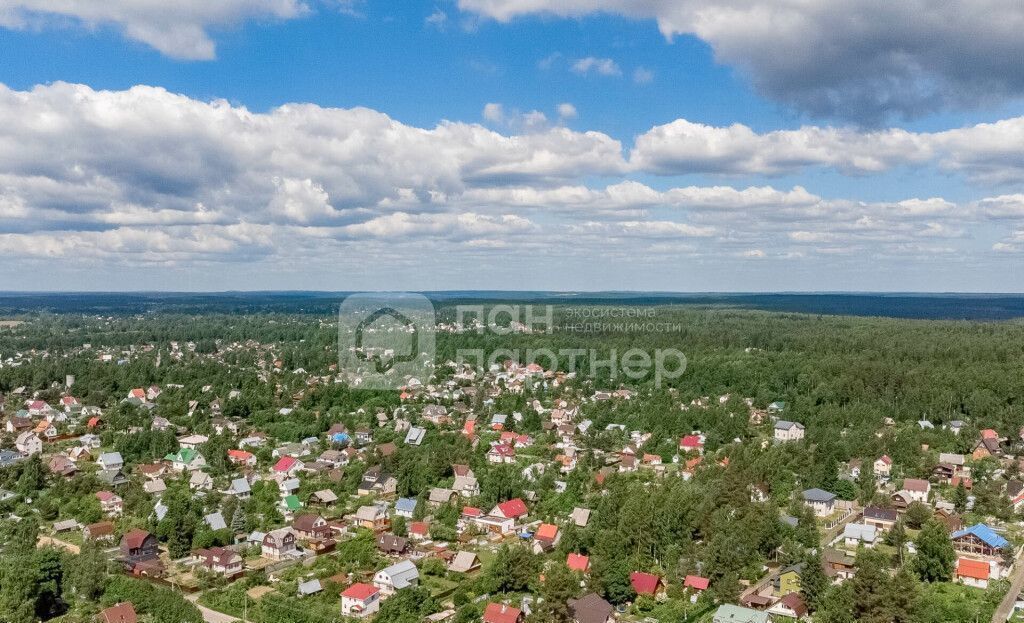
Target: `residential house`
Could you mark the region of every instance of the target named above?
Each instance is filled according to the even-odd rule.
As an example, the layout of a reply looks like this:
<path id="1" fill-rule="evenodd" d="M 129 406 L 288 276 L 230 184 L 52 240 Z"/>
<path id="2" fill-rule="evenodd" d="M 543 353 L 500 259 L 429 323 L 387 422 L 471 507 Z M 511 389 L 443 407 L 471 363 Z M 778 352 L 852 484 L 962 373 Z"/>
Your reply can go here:
<path id="1" fill-rule="evenodd" d="M 698 600 L 700 595 L 709 588 L 710 582 L 709 578 L 693 575 L 688 575 L 684 578 L 683 587 L 690 595 L 690 600 L 693 604 Z"/>
<path id="2" fill-rule="evenodd" d="M 341 611 L 343 616 L 358 617 L 364 617 L 374 613 L 380 608 L 380 590 L 373 585 L 362 583 L 355 583 L 341 593 Z"/>
<path id="3" fill-rule="evenodd" d="M 927 503 L 930 491 L 930 483 L 926 480 L 920 479 L 908 478 L 903 481 L 903 486 L 901 491 L 907 493 L 911 502 L 915 502 Z"/>
<path id="4" fill-rule="evenodd" d="M 984 524 L 976 524 L 968 528 L 957 531 L 951 534 L 951 538 L 956 551 L 963 554 L 993 559 L 1001 557 L 1003 549 L 1010 545 L 1007 540 L 990 527 Z"/>
<path id="5" fill-rule="evenodd" d="M 192 448 L 184 447 L 175 452 L 165 456 L 163 459 L 171 464 L 171 468 L 178 472 L 199 470 L 207 466 L 205 458 L 196 450 Z"/>
<path id="6" fill-rule="evenodd" d="M 781 442 L 798 441 L 803 439 L 805 435 L 805 427 L 800 423 L 784 420 L 777 420 L 774 425 L 774 440 Z"/>
<path id="7" fill-rule="evenodd" d="M 405 553 L 408 547 L 408 539 L 391 534 L 386 533 L 378 535 L 376 543 L 378 550 L 387 555 L 398 556 Z"/>
<path id="8" fill-rule="evenodd" d="M 182 449 L 198 450 L 200 446 L 201 446 L 209 441 L 208 437 L 204 435 L 192 434 L 178 439 L 179 447 Z"/>
<path id="9" fill-rule="evenodd" d="M 303 469 L 304 465 L 299 459 L 291 456 L 282 456 L 272 468 L 272 472 L 275 477 L 292 477 L 297 473 Z"/>
<path id="10" fill-rule="evenodd" d="M 703 453 L 704 445 L 704 440 L 702 435 L 691 434 L 681 438 L 679 442 L 679 450 L 686 453 Z"/>
<path id="11" fill-rule="evenodd" d="M 156 537 L 147 531 L 140 529 L 133 529 L 122 537 L 120 544 L 120 552 L 121 556 L 125 561 L 135 563 L 156 559 L 159 555 L 159 545 Z"/>
<path id="12" fill-rule="evenodd" d="M 991 573 L 991 566 L 989 562 L 964 558 L 959 558 L 956 563 L 954 576 L 956 580 L 965 585 L 983 589 L 988 589 Z"/>
<path id="13" fill-rule="evenodd" d="M 326 519 L 319 515 L 315 514 L 303 514 L 295 517 L 292 523 L 292 527 L 299 538 L 308 540 L 315 539 L 323 539 L 331 536 L 332 531 Z"/>
<path id="14" fill-rule="evenodd" d="M 99 618 L 100 623 L 138 623 L 138 616 L 132 602 L 121 602 L 99 612 Z"/>
<path id="15" fill-rule="evenodd" d="M 561 538 L 561 534 L 557 525 L 548 523 L 541 523 L 534 535 L 534 552 L 538 554 L 550 551 L 557 545 Z"/>
<path id="16" fill-rule="evenodd" d="M 411 519 L 414 515 L 417 504 L 417 500 L 414 498 L 399 498 L 395 503 L 395 515 Z"/>
<path id="17" fill-rule="evenodd" d="M 124 507 L 123 499 L 119 496 L 109 491 L 100 491 L 95 494 L 100 503 L 101 511 L 108 516 L 113 517 L 121 515 Z"/>
<path id="18" fill-rule="evenodd" d="M 202 471 L 196 470 L 191 473 L 189 485 L 191 490 L 199 492 L 212 490 L 214 484 L 211 476 Z"/>
<path id="19" fill-rule="evenodd" d="M 409 429 L 405 437 L 404 442 L 407 445 L 417 446 L 421 445 L 426 434 L 426 429 L 424 428 L 412 426 Z"/>
<path id="20" fill-rule="evenodd" d="M 103 470 L 119 470 L 123 468 L 123 459 L 119 452 L 109 452 L 101 454 L 97 462 Z"/>
<path id="21" fill-rule="evenodd" d="M 809 613 L 809 610 L 799 593 L 793 592 L 784 596 L 767 610 L 767 613 L 775 617 L 789 618 L 798 620 L 806 618 Z"/>
<path id="22" fill-rule="evenodd" d="M 977 461 L 990 456 L 998 456 L 1001 454 L 1000 441 L 997 432 L 992 429 L 981 430 L 980 437 L 972 453 L 972 458 Z"/>
<path id="23" fill-rule="evenodd" d="M 456 475 L 452 487 L 456 491 L 463 497 L 474 497 L 480 495 L 480 487 L 476 478 L 471 475 Z"/>
<path id="24" fill-rule="evenodd" d="M 451 502 L 457 498 L 458 496 L 457 492 L 451 489 L 435 487 L 430 490 L 428 498 L 428 502 L 431 507 L 437 508 Z"/>
<path id="25" fill-rule="evenodd" d="M 813 509 L 816 516 L 823 517 L 831 515 L 835 509 L 835 505 L 836 495 L 818 488 L 812 488 L 804 491 L 802 495 L 805 503 Z"/>
<path id="26" fill-rule="evenodd" d="M 290 528 L 286 527 L 271 531 L 265 534 L 262 540 L 261 547 L 261 555 L 266 558 L 273 560 L 281 560 L 291 556 L 297 550 L 296 541 L 296 533 Z"/>
<path id="27" fill-rule="evenodd" d="M 109 521 L 102 521 L 96 523 L 90 524 L 84 527 L 83 532 L 83 538 L 87 541 L 106 541 L 113 540 L 115 527 L 113 523 Z"/>
<path id="28" fill-rule="evenodd" d="M 229 460 L 232 464 L 251 467 L 256 465 L 257 461 L 256 457 L 253 453 L 239 449 L 232 449 L 227 452 Z"/>
<path id="29" fill-rule="evenodd" d="M 898 512 L 894 509 L 869 506 L 864 509 L 863 514 L 863 523 L 883 532 L 892 528 L 895 524 L 898 518 Z"/>
<path id="30" fill-rule="evenodd" d="M 325 489 L 311 493 L 308 501 L 310 505 L 313 505 L 325 507 L 331 507 L 335 505 L 338 500 L 338 496 L 331 489 Z"/>
<path id="31" fill-rule="evenodd" d="M 849 523 L 844 526 L 842 538 L 846 547 L 855 549 L 860 545 L 870 548 L 875 545 L 877 538 L 877 529 L 872 525 L 864 523 Z"/>
<path id="32" fill-rule="evenodd" d="M 301 583 L 297 587 L 297 593 L 299 597 L 307 596 L 319 593 L 323 590 L 320 580 L 314 578 Z"/>
<path id="33" fill-rule="evenodd" d="M 385 507 L 380 505 L 367 505 L 359 507 L 354 515 L 355 522 L 357 526 L 375 531 L 379 531 L 386 530 L 390 524 Z"/>
<path id="34" fill-rule="evenodd" d="M 633 589 L 638 595 L 651 596 L 655 596 L 664 590 L 664 586 L 660 577 L 656 575 L 637 571 L 630 574 L 630 582 Z"/>
<path id="35" fill-rule="evenodd" d="M 419 581 L 418 571 L 414 563 L 409 560 L 402 560 L 377 572 L 374 577 L 373 583 L 381 592 L 384 597 L 389 596 L 402 589 L 418 585 Z"/>
<path id="36" fill-rule="evenodd" d="M 891 476 L 892 464 L 892 459 L 887 455 L 883 455 L 875 460 L 873 466 L 873 471 L 875 476 L 880 479 L 887 479 Z"/>
<path id="37" fill-rule="evenodd" d="M 801 589 L 800 580 L 804 566 L 802 563 L 782 568 L 772 580 L 773 591 L 775 596 L 780 598 L 790 593 L 795 592 L 799 593 Z"/>
<path id="38" fill-rule="evenodd" d="M 198 550 L 193 553 L 193 557 L 198 559 L 203 568 L 208 572 L 227 577 L 234 577 L 243 573 L 243 559 L 241 555 L 230 549 L 222 547 L 210 547 L 212 548 Z"/>
<path id="39" fill-rule="evenodd" d="M 452 559 L 447 568 L 449 572 L 464 573 L 469 573 L 480 569 L 481 563 L 478 557 L 475 553 L 468 551 L 459 551 Z"/>
<path id="40" fill-rule="evenodd" d="M 249 482 L 246 478 L 237 478 L 232 480 L 228 488 L 225 492 L 228 495 L 230 495 L 242 500 L 247 499 L 251 496 L 251 486 Z"/>
<path id="41" fill-rule="evenodd" d="M 494 443 L 486 455 L 488 462 L 495 464 L 511 464 L 516 462 L 516 451 L 513 445 L 501 443 Z"/>
<path id="42" fill-rule="evenodd" d="M 715 612 L 712 618 L 712 623 L 769 623 L 769 614 L 748 608 L 730 604 L 723 604 Z"/>
<path id="43" fill-rule="evenodd" d="M 503 603 L 496 603 L 492 602 L 487 604 L 482 619 L 483 623 L 521 623 L 524 618 L 522 611 L 519 609 Z"/>
<path id="44" fill-rule="evenodd" d="M 855 561 L 854 557 L 836 549 L 825 548 L 822 557 L 825 574 L 835 583 L 840 583 L 852 577 L 856 570 Z"/>
<path id="45" fill-rule="evenodd" d="M 608 602 L 595 593 L 591 592 L 577 599 L 569 600 L 568 604 L 571 616 L 574 623 L 613 623 L 614 619 L 614 607 Z"/>

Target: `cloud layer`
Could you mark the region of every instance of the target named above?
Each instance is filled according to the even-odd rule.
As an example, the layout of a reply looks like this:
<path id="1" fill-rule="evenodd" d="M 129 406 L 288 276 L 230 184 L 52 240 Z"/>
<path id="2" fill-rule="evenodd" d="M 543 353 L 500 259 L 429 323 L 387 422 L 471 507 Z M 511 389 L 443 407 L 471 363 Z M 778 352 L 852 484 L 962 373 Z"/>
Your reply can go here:
<path id="1" fill-rule="evenodd" d="M 458 0 L 462 10 L 504 21 L 532 13 L 573 17 L 603 12 L 656 20 L 664 36 L 692 35 L 710 44 L 719 62 L 741 69 L 764 95 L 815 115 L 832 116 L 873 124 L 893 115 L 909 118 L 950 107 L 972 107 L 1021 95 L 1024 90 L 1024 36 L 1024 4 L 1016 0 L 957 0 L 939 3 L 924 0 L 636 0 Z"/>
<path id="2" fill-rule="evenodd" d="M 210 29 L 229 27 L 254 19 L 291 19 L 307 13 L 309 7 L 300 0 L 177 0 L 165 1 L 112 0 L 7 0 L 0 5 L 0 26 L 18 29 L 49 27 L 64 24 L 80 25 L 90 28 L 113 26 L 121 30 L 126 37 L 150 46 L 170 57 L 193 60 L 207 60 L 215 57 L 215 45 L 210 36 Z"/>
<path id="3" fill-rule="evenodd" d="M 734 176 L 790 173 L 808 167 L 830 167 L 845 173 L 868 175 L 903 165 L 961 172 L 980 184 L 1021 184 L 1020 135 L 1023 119 L 926 135 L 897 131 L 876 133 L 813 127 L 758 135 L 745 127 L 714 128 L 681 121 L 651 129 L 628 147 L 606 134 L 539 123 L 505 135 L 477 124 L 444 122 L 430 129 L 411 126 L 369 109 L 335 109 L 296 103 L 259 114 L 223 101 L 200 101 L 149 86 L 102 92 L 80 85 L 60 83 L 20 92 L 0 86 L 0 254 L 7 259 L 4 270 L 51 268 L 61 263 L 104 269 L 144 266 L 302 266 L 357 267 L 369 257 L 404 275 L 458 265 L 500 271 L 500 266 L 576 262 L 595 268 L 623 261 L 737 262 L 776 261 L 816 267 L 863 257 L 963 262 L 1024 252 L 1024 194 L 1011 189 L 965 203 L 930 197 L 881 202 L 826 198 L 801 187 L 780 188 L 764 185 L 671 185 L 660 189 L 634 178 L 639 174 L 682 175 L 703 172 Z M 508 117 L 499 106 L 489 108 L 498 119 Z"/>

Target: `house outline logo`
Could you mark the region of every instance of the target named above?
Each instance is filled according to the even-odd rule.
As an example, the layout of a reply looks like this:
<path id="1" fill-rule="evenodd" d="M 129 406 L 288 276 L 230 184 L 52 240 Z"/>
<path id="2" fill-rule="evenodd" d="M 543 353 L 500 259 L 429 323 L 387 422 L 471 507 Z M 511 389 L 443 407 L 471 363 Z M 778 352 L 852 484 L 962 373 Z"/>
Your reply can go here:
<path id="1" fill-rule="evenodd" d="M 436 311 L 431 300 L 419 293 L 391 292 L 350 293 L 341 303 L 338 315 L 338 371 L 340 379 L 347 382 L 353 389 L 400 390 L 412 379 L 428 378 L 432 375 L 436 350 Z"/>
<path id="2" fill-rule="evenodd" d="M 407 316 L 391 307 L 384 307 L 377 310 L 358 324 L 355 330 L 355 344 L 356 348 L 355 355 L 358 359 L 365 361 L 372 361 L 377 373 L 384 374 L 391 369 L 397 363 L 404 363 L 414 361 L 419 353 L 419 327 Z M 363 339 L 366 328 L 385 316 L 392 317 L 401 324 L 412 328 L 412 343 L 409 353 L 405 355 L 392 355 L 385 364 L 382 357 L 372 357 L 363 351 Z"/>

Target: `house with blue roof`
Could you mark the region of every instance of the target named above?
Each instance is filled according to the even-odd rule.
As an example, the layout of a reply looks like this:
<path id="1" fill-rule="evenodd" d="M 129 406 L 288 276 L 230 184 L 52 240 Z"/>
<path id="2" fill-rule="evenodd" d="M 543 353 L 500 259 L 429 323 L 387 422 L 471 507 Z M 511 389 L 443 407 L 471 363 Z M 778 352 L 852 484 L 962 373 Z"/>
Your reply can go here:
<path id="1" fill-rule="evenodd" d="M 952 533 L 951 538 L 958 553 L 990 557 L 1001 557 L 1003 549 L 1010 546 L 1009 542 L 992 528 L 984 524 L 977 524 Z"/>
<path id="2" fill-rule="evenodd" d="M 399 498 L 395 503 L 395 513 L 396 515 L 412 519 L 417 505 L 417 500 L 414 498 Z"/>

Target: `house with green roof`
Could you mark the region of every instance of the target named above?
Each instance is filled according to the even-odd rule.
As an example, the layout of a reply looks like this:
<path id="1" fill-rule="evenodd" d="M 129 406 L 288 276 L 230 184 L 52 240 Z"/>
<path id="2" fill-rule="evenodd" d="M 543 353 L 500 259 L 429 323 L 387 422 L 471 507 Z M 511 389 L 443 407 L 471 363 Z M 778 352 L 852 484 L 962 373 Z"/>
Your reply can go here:
<path id="1" fill-rule="evenodd" d="M 180 472 L 185 471 L 192 471 L 204 468 L 207 464 L 205 458 L 196 450 L 189 448 L 181 448 L 176 453 L 172 453 L 165 456 L 163 459 L 171 464 L 172 469 Z"/>

